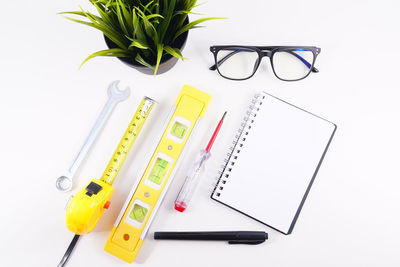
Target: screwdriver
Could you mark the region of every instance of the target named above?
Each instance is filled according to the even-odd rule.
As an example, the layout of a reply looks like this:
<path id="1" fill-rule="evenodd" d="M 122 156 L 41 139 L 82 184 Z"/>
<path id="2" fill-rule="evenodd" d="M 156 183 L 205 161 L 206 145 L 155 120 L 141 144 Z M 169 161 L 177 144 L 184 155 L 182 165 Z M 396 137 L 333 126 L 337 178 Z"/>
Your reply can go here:
<path id="1" fill-rule="evenodd" d="M 201 175 L 204 173 L 205 167 L 205 162 L 209 159 L 211 155 L 210 151 L 215 140 L 222 125 L 225 116 L 227 112 L 225 112 L 222 117 L 217 126 L 205 150 L 203 149 L 201 150 L 197 160 L 195 162 L 189 172 L 175 202 L 175 210 L 182 212 L 185 211 L 191 199 L 200 180 Z"/>

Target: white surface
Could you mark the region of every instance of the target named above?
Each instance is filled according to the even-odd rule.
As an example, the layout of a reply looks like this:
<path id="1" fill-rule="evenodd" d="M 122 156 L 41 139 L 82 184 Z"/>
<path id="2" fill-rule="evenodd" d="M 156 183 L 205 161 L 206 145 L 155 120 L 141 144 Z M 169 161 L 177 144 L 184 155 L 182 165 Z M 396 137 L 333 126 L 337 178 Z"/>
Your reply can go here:
<path id="1" fill-rule="evenodd" d="M 295 107 L 267 94 L 261 94 L 259 101 L 252 110 L 249 120 L 254 120 L 254 122 L 248 121 L 240 137 L 216 190 L 213 194 L 214 198 L 284 233 L 288 233 L 300 205 L 307 190 L 334 130 L 335 126 L 331 123 Z M 226 181 L 225 185 L 221 181 Z"/>
<path id="2" fill-rule="evenodd" d="M 184 161 L 149 232 L 157 230 L 267 230 L 271 237 L 266 243 L 256 246 L 230 246 L 222 242 L 156 242 L 148 236 L 134 265 L 145 266 L 366 266 L 399 266 L 400 230 L 399 195 L 400 175 L 398 166 L 400 145 L 399 108 L 399 18 L 400 1 L 360 1 L 244 1 L 212 0 L 195 10 L 210 16 L 227 16 L 230 20 L 207 22 L 207 28 L 192 30 L 183 55 L 191 60 L 179 63 L 169 72 L 156 77 L 143 75 L 111 58 L 92 59 L 79 71 L 78 66 L 88 54 L 106 48 L 101 34 L 94 30 L 68 21 L 55 14 L 60 11 L 73 10 L 90 5 L 84 0 L 63 1 L 13 1 L 4 6 L 0 17 L 1 55 L 0 73 L 2 90 L 0 100 L 2 184 L 0 191 L 2 207 L 0 224 L 1 228 L 0 257 L 2 266 L 57 266 L 73 236 L 64 225 L 64 207 L 69 195 L 57 192 L 54 180 L 62 174 L 79 148 L 107 98 L 105 90 L 110 81 L 119 79 L 132 87 L 132 96 L 116 108 L 76 177 L 74 192 L 93 178 L 99 178 L 144 94 L 159 101 L 115 181 L 115 191 L 110 208 L 104 215 L 94 231 L 80 240 L 67 266 L 129 266 L 123 262 L 103 251 L 104 243 L 126 197 L 151 155 L 154 139 L 182 86 L 188 84 L 212 94 L 213 100 L 199 127 Z M 338 129 L 292 235 L 284 236 L 210 199 L 213 180 L 249 100 L 255 91 L 263 90 L 338 124 Z M 251 80 L 240 82 L 228 81 L 207 69 L 214 62 L 208 46 L 217 44 L 314 45 L 323 48 L 315 66 L 321 71 L 300 82 L 289 83 L 276 80 L 264 59 L 258 72 Z M 186 168 L 205 145 L 225 109 L 229 113 L 212 152 L 213 158 L 208 161 L 207 177 L 203 180 L 187 212 L 181 214 L 173 211 L 173 203 L 184 178 Z"/>

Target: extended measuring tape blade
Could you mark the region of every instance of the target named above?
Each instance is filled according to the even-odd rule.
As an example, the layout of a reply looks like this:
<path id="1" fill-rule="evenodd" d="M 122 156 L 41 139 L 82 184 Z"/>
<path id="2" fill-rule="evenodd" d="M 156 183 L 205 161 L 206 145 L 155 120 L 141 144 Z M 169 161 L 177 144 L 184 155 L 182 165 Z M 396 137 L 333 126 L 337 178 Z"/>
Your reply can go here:
<path id="1" fill-rule="evenodd" d="M 139 181 L 132 190 L 110 234 L 105 247 L 106 251 L 128 262 L 133 262 L 142 244 L 151 222 L 155 216 L 158 209 L 173 178 L 178 163 L 182 156 L 186 144 L 200 117 L 203 116 L 211 99 L 211 96 L 190 86 L 185 85 L 181 91 L 174 105 L 174 110 L 168 119 L 169 121 L 146 169 Z"/>
<path id="2" fill-rule="evenodd" d="M 132 119 L 126 131 L 113 155 L 106 168 L 100 180 L 111 185 L 115 179 L 118 172 L 128 153 L 148 116 L 149 113 L 154 105 L 155 101 L 147 97 L 144 97 Z"/>
<path id="3" fill-rule="evenodd" d="M 113 183 L 128 153 L 147 118 L 155 102 L 155 101 L 147 97 L 145 97 L 141 102 L 132 119 L 104 172 L 101 179 L 94 179 L 90 181 L 88 185 L 80 190 L 71 201 L 67 209 L 66 216 L 66 224 L 69 230 L 79 235 L 91 232 L 104 212 L 109 206 L 113 191 L 112 183 Z"/>

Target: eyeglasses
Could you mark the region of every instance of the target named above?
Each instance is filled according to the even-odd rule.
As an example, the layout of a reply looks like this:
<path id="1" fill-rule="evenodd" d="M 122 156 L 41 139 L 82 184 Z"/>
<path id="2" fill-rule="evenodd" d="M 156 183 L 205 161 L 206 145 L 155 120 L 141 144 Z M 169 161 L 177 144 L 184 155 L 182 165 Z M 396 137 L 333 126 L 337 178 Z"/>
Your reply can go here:
<path id="1" fill-rule="evenodd" d="M 273 71 L 276 77 L 284 81 L 297 81 L 306 78 L 312 72 L 317 73 L 320 71 L 314 65 L 317 55 L 320 53 L 321 49 L 317 47 L 301 46 L 243 46 L 236 45 L 232 46 L 211 46 L 210 51 L 214 54 L 215 64 L 208 69 L 213 70 L 217 70 L 222 77 L 233 80 L 245 80 L 251 78 L 257 70 L 263 57 L 269 57 Z"/>

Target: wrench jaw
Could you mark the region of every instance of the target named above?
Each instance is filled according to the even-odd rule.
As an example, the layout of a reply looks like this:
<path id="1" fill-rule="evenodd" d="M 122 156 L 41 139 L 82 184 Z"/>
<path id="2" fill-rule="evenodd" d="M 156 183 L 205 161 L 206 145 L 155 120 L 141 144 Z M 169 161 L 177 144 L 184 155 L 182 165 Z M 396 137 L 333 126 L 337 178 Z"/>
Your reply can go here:
<path id="1" fill-rule="evenodd" d="M 108 96 L 118 102 L 122 101 L 126 99 L 130 96 L 130 89 L 128 85 L 125 89 L 126 90 L 121 90 L 118 88 L 119 80 L 116 80 L 111 83 L 108 88 Z"/>

